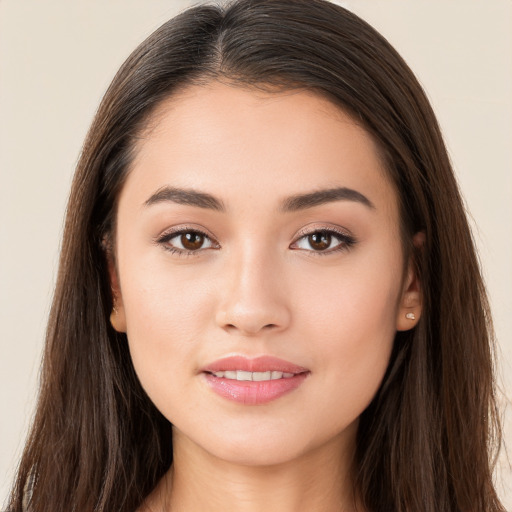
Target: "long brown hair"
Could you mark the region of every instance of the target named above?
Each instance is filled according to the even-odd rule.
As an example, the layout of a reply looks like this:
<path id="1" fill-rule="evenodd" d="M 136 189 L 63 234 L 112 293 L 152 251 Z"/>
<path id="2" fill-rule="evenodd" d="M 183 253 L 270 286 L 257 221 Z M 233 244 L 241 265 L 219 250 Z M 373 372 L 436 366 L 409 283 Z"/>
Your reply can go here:
<path id="1" fill-rule="evenodd" d="M 357 489 L 368 511 L 405 512 L 503 511 L 492 483 L 493 456 L 500 442 L 493 378 L 493 335 L 487 300 L 471 235 L 456 182 L 436 119 L 425 95 L 407 65 L 385 39 L 361 19 L 342 8 L 322 0 L 239 0 L 223 8 L 204 5 L 190 9 L 163 25 L 132 53 L 115 77 L 102 102 L 88 134 L 76 172 L 68 206 L 57 285 L 49 320 L 37 411 L 8 506 L 11 512 L 21 512 L 24 496 L 30 495 L 30 510 L 37 512 L 134 512 L 172 463 L 171 425 L 152 404 L 137 379 L 129 355 L 125 336 L 115 332 L 108 323 L 112 305 L 104 243 L 112 238 L 115 220 L 116 200 L 128 172 L 134 141 L 158 104 L 182 86 L 211 80 L 226 80 L 244 87 L 301 88 L 322 94 L 351 115 L 373 135 L 385 159 L 387 170 L 398 191 L 406 252 L 414 255 L 423 289 L 423 315 L 415 329 L 397 334 L 389 367 L 376 397 L 361 416 L 357 442 Z M 417 231 L 425 232 L 425 246 L 418 252 L 408 242 Z"/>

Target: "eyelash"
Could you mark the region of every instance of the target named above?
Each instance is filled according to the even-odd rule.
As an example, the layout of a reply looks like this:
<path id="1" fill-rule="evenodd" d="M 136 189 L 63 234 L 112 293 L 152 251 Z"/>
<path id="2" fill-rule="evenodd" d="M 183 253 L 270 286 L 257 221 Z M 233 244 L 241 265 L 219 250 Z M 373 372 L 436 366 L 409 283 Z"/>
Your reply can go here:
<path id="1" fill-rule="evenodd" d="M 347 251 L 358 242 L 354 237 L 334 228 L 320 228 L 305 232 L 301 232 L 296 240 L 292 245 L 304 238 L 316 234 L 326 234 L 335 237 L 341 242 L 332 249 L 320 251 L 301 249 L 294 250 L 305 250 L 312 256 L 324 256 L 343 251 Z M 163 234 L 156 239 L 156 243 L 160 245 L 166 250 L 181 257 L 196 256 L 205 249 L 189 250 L 176 248 L 169 244 L 170 240 L 184 234 L 194 234 L 202 236 L 207 239 L 211 240 L 214 249 L 221 246 L 208 235 L 208 234 L 201 230 L 196 228 L 181 228 Z"/>
<path id="2" fill-rule="evenodd" d="M 302 249 L 308 252 L 308 255 L 313 257 L 320 256 L 325 256 L 344 251 L 350 250 L 358 241 L 352 236 L 342 231 L 332 227 L 328 228 L 319 228 L 308 231 L 304 231 L 300 232 L 296 240 L 293 244 L 297 244 L 302 239 L 315 234 L 326 234 L 339 240 L 339 244 L 333 248 L 321 251 Z M 295 250 L 301 250 L 300 248 Z"/>
<path id="3" fill-rule="evenodd" d="M 218 243 L 213 241 L 212 237 L 200 229 L 194 228 L 188 228 L 184 227 L 176 230 L 169 231 L 164 233 L 156 239 L 156 243 L 162 246 L 166 250 L 178 256 L 197 256 L 204 249 L 192 250 L 181 249 L 174 247 L 168 243 L 172 239 L 184 234 L 193 234 L 200 235 L 212 241 L 213 246 L 220 247 Z"/>

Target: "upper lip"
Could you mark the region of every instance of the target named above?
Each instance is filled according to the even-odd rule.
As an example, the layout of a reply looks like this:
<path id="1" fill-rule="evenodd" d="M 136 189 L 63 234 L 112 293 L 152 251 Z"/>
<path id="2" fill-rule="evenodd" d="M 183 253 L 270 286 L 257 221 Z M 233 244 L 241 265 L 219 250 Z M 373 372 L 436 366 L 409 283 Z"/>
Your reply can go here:
<path id="1" fill-rule="evenodd" d="M 256 372 L 279 371 L 285 373 L 292 373 L 297 374 L 307 372 L 308 369 L 279 358 L 271 356 L 261 356 L 254 358 L 250 358 L 238 355 L 222 358 L 211 363 L 204 367 L 201 371 L 211 373 L 223 371 L 232 371 L 239 370 L 251 372 Z"/>

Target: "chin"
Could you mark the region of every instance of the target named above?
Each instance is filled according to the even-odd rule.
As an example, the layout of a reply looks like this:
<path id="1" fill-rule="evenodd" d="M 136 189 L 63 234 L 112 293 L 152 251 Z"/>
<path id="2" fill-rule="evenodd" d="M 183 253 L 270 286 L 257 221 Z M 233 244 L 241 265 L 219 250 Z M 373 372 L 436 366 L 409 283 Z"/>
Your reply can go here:
<path id="1" fill-rule="evenodd" d="M 210 431 L 207 439 L 198 439 L 198 444 L 213 457 L 228 463 L 251 467 L 262 466 L 275 466 L 285 464 L 306 457 L 317 450 L 328 449 L 330 454 L 333 450 L 340 449 L 344 443 L 341 439 L 345 436 L 338 430 L 319 432 L 312 426 L 298 425 L 288 419 L 285 425 L 262 426 L 249 428 L 230 429 L 222 432 Z M 332 442 L 335 446 L 330 446 Z"/>
<path id="2" fill-rule="evenodd" d="M 267 446 L 257 446 L 253 443 L 249 444 L 232 443 L 228 446 L 220 447 L 218 446 L 211 450 L 212 455 L 225 462 L 242 466 L 255 467 L 276 466 L 288 463 L 299 458 L 307 450 L 294 446 L 287 446 L 280 442 L 269 442 Z"/>

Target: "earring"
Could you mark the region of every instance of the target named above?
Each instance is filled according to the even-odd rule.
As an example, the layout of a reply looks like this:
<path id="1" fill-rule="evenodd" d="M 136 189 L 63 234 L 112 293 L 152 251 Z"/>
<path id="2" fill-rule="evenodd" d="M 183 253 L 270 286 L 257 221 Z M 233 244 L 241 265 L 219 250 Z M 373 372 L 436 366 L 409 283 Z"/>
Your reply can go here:
<path id="1" fill-rule="evenodd" d="M 113 296 L 112 301 L 112 310 L 110 314 L 110 323 L 115 330 L 120 333 L 126 333 L 126 327 L 125 316 L 122 299 L 120 296 L 118 301 L 117 297 Z"/>
<path id="2" fill-rule="evenodd" d="M 415 320 L 416 318 L 414 313 L 410 312 L 405 314 L 405 318 L 409 319 L 410 320 Z"/>
<path id="3" fill-rule="evenodd" d="M 115 328 L 115 320 L 117 312 L 115 309 L 113 309 L 110 315 L 110 321 L 111 325 Z"/>
<path id="4" fill-rule="evenodd" d="M 112 311 L 110 315 L 110 322 L 113 328 L 117 330 L 116 327 L 116 318 L 118 311 L 117 312 L 116 302 L 114 298 L 112 309 Z"/>

